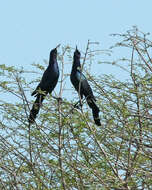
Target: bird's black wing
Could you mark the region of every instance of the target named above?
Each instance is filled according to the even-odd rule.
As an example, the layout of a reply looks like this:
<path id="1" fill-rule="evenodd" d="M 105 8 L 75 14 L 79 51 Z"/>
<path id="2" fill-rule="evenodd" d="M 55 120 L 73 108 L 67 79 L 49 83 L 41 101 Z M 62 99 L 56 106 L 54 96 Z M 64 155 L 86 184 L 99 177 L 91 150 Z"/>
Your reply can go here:
<path id="1" fill-rule="evenodd" d="M 89 97 L 94 98 L 95 99 L 93 95 L 92 89 L 91 88 L 85 76 L 81 71 L 77 71 L 76 76 L 76 77 L 79 82 L 80 88 L 79 86 L 80 90 L 80 94 L 84 95 L 86 98 Z"/>
<path id="2" fill-rule="evenodd" d="M 77 81 L 78 79 L 80 83 L 81 81 L 80 91 L 80 95 L 81 93 L 83 97 L 83 94 L 86 98 L 87 102 L 89 106 L 92 110 L 94 120 L 96 124 L 96 125 L 101 126 L 99 115 L 99 109 L 96 103 L 95 96 L 94 98 L 93 92 L 85 76 L 79 71 L 76 76 L 77 77 Z"/>

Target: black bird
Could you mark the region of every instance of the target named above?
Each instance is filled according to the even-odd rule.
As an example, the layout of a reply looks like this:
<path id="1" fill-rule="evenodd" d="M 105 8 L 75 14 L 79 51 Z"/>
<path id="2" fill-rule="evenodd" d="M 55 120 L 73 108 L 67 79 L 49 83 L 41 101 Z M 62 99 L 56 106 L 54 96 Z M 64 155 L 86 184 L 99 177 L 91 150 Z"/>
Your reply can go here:
<path id="1" fill-rule="evenodd" d="M 29 123 L 33 123 L 34 122 L 39 111 L 42 103 L 44 99 L 47 94 L 52 92 L 54 89 L 58 81 L 59 75 L 59 70 L 57 60 L 57 49 L 60 45 L 59 44 L 56 48 L 50 51 L 50 55 L 49 64 L 43 75 L 41 80 L 36 89 L 31 95 L 36 97 L 36 99 L 30 112 L 29 121 Z"/>
<path id="2" fill-rule="evenodd" d="M 99 109 L 95 102 L 96 102 L 96 100 L 93 94 L 93 92 L 86 78 L 81 71 L 80 58 L 81 55 L 76 46 L 76 49 L 74 53 L 73 62 L 72 70 L 71 73 L 70 78 L 72 83 L 74 87 L 78 93 L 79 95 L 80 93 L 80 97 L 82 100 L 84 95 L 86 99 L 89 106 L 92 110 L 94 120 L 96 125 L 101 126 L 100 120 L 99 117 Z"/>

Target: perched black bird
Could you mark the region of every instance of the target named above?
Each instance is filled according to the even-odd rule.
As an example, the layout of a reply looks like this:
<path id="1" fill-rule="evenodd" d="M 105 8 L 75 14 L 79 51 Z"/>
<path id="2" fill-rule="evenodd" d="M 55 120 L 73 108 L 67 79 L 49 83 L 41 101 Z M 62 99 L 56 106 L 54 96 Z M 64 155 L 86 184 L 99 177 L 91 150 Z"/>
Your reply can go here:
<path id="1" fill-rule="evenodd" d="M 80 58 L 81 55 L 76 46 L 76 49 L 74 53 L 73 62 L 72 70 L 71 73 L 70 78 L 72 83 L 74 87 L 80 95 L 81 100 L 82 99 L 84 95 L 90 108 L 92 109 L 93 117 L 96 125 L 101 126 L 100 120 L 99 117 L 99 109 L 95 102 L 96 101 L 91 88 L 86 78 L 81 71 Z"/>
<path id="2" fill-rule="evenodd" d="M 57 60 L 57 47 L 59 47 L 59 44 L 55 49 L 51 50 L 50 55 L 49 64 L 43 75 L 41 80 L 36 89 L 32 94 L 33 97 L 33 94 L 36 98 L 36 99 L 30 112 L 29 121 L 29 123 L 33 123 L 35 120 L 36 116 L 38 113 L 40 109 L 40 107 L 44 99 L 47 94 L 52 92 L 54 89 L 58 81 L 59 75 L 59 70 Z"/>

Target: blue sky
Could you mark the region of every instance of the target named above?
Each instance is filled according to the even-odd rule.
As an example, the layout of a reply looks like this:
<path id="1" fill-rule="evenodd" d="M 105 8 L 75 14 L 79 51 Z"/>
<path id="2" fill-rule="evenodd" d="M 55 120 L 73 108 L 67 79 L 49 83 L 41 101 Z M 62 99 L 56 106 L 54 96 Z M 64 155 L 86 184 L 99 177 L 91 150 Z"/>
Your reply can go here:
<path id="1" fill-rule="evenodd" d="M 84 51 L 88 39 L 95 41 L 99 41 L 101 45 L 101 49 L 105 49 L 112 45 L 111 42 L 111 38 L 108 34 L 115 33 L 124 32 L 129 29 L 134 25 L 138 25 L 139 29 L 145 32 L 151 32 L 152 28 L 151 22 L 152 14 L 151 8 L 152 4 L 152 0 L 78 0 L 74 1 L 70 0 L 25 0 L 7 0 L 3 1 L 1 0 L 0 3 L 0 64 L 19 66 L 29 68 L 33 62 L 43 63 L 43 59 L 48 59 L 50 49 L 53 48 L 60 43 L 64 45 L 68 44 L 75 47 L 76 43 L 80 49 Z"/>

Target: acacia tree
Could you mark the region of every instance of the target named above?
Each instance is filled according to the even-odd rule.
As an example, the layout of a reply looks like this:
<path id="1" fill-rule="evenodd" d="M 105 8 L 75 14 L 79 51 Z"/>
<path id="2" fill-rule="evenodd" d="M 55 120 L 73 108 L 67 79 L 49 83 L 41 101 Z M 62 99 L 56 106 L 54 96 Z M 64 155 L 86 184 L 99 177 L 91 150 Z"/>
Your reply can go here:
<path id="1" fill-rule="evenodd" d="M 115 61 L 108 62 L 104 60 L 98 60 L 102 63 L 108 63 L 128 73 L 128 80 L 120 80 L 111 75 L 92 76 L 87 66 L 89 61 L 97 51 L 91 51 L 92 43 L 88 41 L 86 51 L 82 62 L 83 70 L 95 92 L 101 112 L 100 114 L 102 126 L 96 126 L 93 121 L 90 110 L 85 104 L 85 100 L 83 100 L 83 109 L 76 107 L 78 100 L 66 98 L 67 91 L 65 83 L 68 78 L 66 71 L 67 63 L 72 61 L 72 48 L 66 46 L 62 48 L 62 52 L 58 56 L 61 68 L 59 87 L 59 93 L 54 93 L 46 97 L 40 112 L 34 124 L 30 126 L 28 123 L 28 117 L 30 108 L 33 101 L 29 97 L 33 83 L 37 82 L 39 78 L 31 82 L 28 76 L 35 73 L 12 67 L 8 67 L 4 65 L 0 65 L 0 73 L 1 77 L 0 88 L 2 96 L 0 100 L 0 110 L 1 114 L 0 127 L 1 131 L 0 138 L 0 189 L 37 189 L 42 190 L 53 189 L 76 190 L 74 189 L 85 190 L 99 189 L 106 190 L 148 190 L 152 189 L 152 127 L 151 121 L 152 115 L 151 109 L 152 105 L 151 90 L 152 76 L 151 78 L 152 66 L 152 60 L 150 56 L 150 52 L 152 47 L 152 42 L 147 38 L 147 34 L 142 33 L 135 26 L 132 30 L 128 31 L 124 34 L 113 34 L 119 38 L 119 42 L 111 48 L 126 48 L 127 56 Z M 37 69 L 44 70 L 42 65 L 35 64 Z M 65 56 L 69 58 L 64 60 Z"/>

